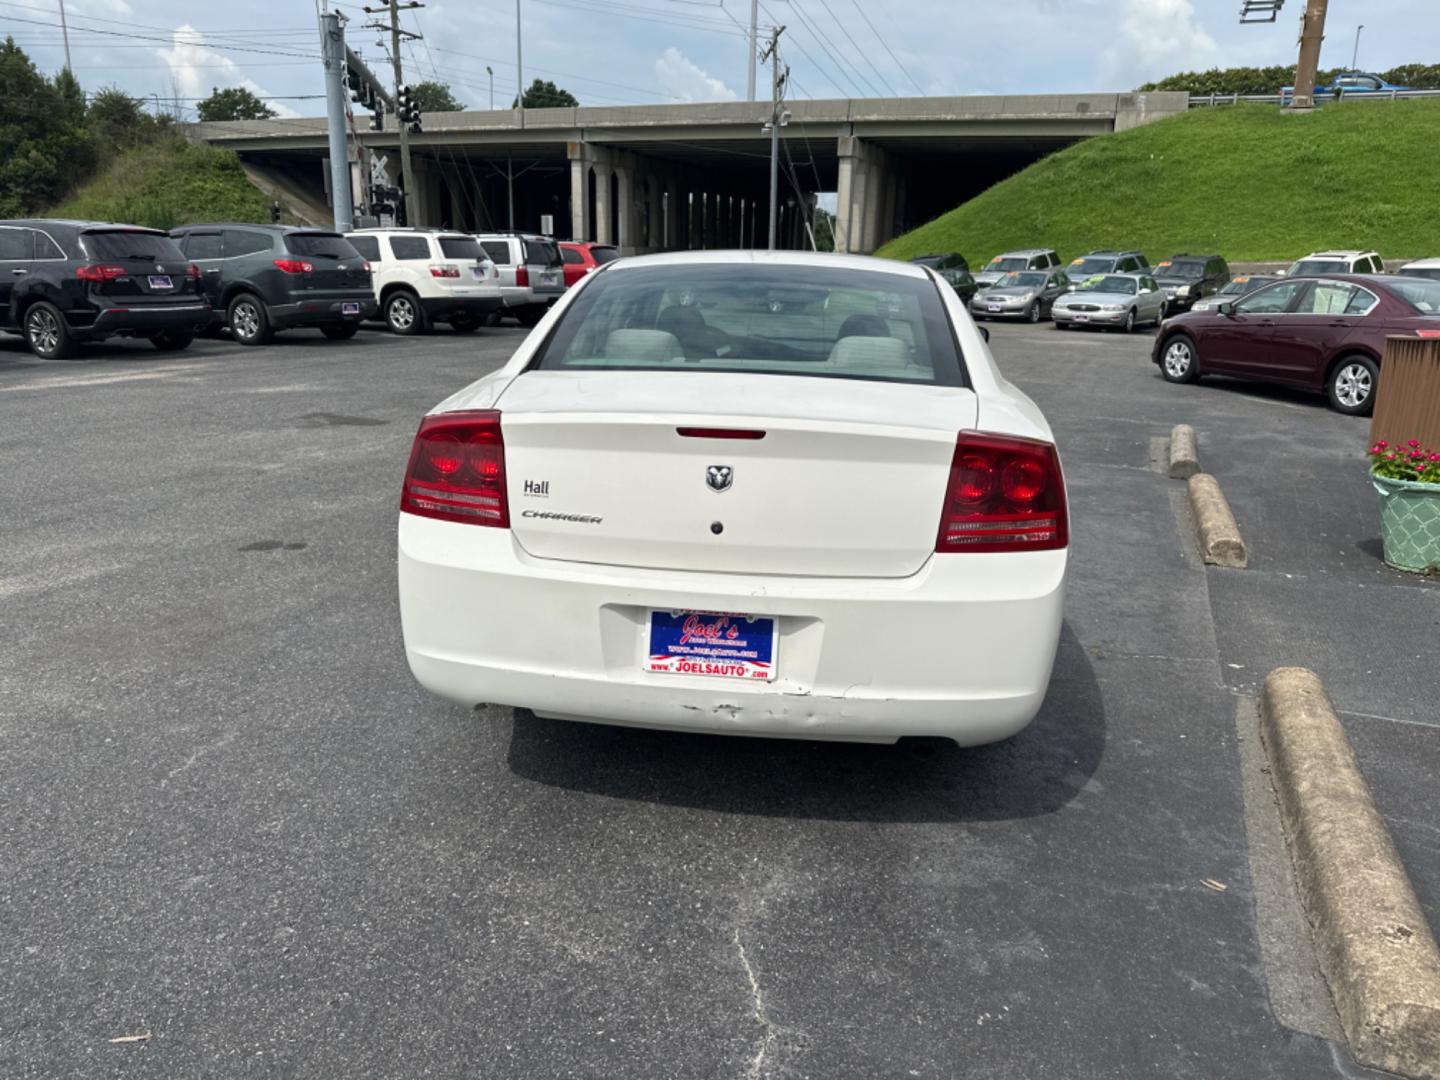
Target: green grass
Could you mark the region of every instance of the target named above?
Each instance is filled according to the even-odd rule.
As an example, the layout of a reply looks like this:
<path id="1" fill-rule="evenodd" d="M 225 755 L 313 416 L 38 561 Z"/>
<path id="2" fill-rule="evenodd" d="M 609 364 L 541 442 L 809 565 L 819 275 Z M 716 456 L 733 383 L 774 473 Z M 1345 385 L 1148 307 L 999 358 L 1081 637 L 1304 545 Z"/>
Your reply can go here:
<path id="1" fill-rule="evenodd" d="M 1330 105 L 1309 116 L 1289 116 L 1272 106 L 1244 105 L 1199 109 L 1125 132 L 1085 141 L 1042 160 L 938 218 L 886 244 L 877 254 L 901 259 L 929 253 L 959 251 L 976 267 L 1007 248 L 1054 247 L 1066 260 L 1095 248 L 1138 247 L 1154 261 L 1182 251 L 1217 252 L 1232 261 L 1288 260 L 1322 248 L 1376 249 L 1386 258 L 1440 256 L 1440 172 L 1435 165 L 1440 139 L 1440 99 Z"/>
<path id="2" fill-rule="evenodd" d="M 98 174 L 78 187 L 66 200 L 49 211 L 49 216 L 121 222 L 165 229 L 197 221 L 268 221 L 269 200 L 247 180 L 234 153 L 191 143 L 177 135 L 166 135 L 158 140 L 117 154 Z"/>

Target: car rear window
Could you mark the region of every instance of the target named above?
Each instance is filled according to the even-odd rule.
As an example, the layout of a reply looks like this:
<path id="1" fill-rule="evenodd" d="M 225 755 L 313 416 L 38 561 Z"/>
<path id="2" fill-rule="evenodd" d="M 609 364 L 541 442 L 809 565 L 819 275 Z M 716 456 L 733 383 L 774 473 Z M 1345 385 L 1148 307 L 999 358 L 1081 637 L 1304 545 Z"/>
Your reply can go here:
<path id="1" fill-rule="evenodd" d="M 1106 273 L 1114 269 L 1117 261 L 1115 257 L 1107 256 L 1100 257 L 1094 256 L 1075 258 L 1068 267 L 1067 272 L 1071 278 L 1084 277 L 1094 274 L 1101 274 Z"/>
<path id="2" fill-rule="evenodd" d="M 936 288 L 928 280 L 882 272 L 796 265 L 759 267 L 747 262 L 734 264 L 667 265 L 632 268 L 596 277 L 567 310 L 532 366 L 542 370 L 647 370 L 685 372 L 738 372 L 965 386 L 964 372 L 951 327 Z"/>
<path id="3" fill-rule="evenodd" d="M 360 257 L 360 253 L 350 241 L 340 235 L 332 233 L 290 233 L 285 236 L 286 247 L 292 254 L 341 260 Z"/>
<path id="4" fill-rule="evenodd" d="M 136 261 L 185 263 L 185 257 L 173 240 L 163 233 L 135 230 L 90 230 L 81 234 L 81 240 L 88 257 L 96 261 Z"/>
<path id="5" fill-rule="evenodd" d="M 1312 276 L 1316 275 L 1352 272 L 1352 268 L 1346 260 L 1307 260 L 1299 260 L 1290 268 L 1288 276 Z"/>
<path id="6" fill-rule="evenodd" d="M 1433 315 L 1440 314 L 1440 281 L 1418 278 L 1408 279 L 1402 282 L 1393 282 L 1389 284 L 1389 289 L 1418 312 L 1425 315 Z"/>
<path id="7" fill-rule="evenodd" d="M 592 257 L 596 263 L 602 265 L 613 261 L 619 258 L 618 248 L 605 246 L 595 246 L 590 249 Z"/>
<path id="8" fill-rule="evenodd" d="M 1006 258 L 996 257 L 988 264 L 987 269 L 993 271 L 1012 271 L 1029 269 L 1029 262 L 1027 258 L 1021 257 L 1014 257 Z"/>
<path id="9" fill-rule="evenodd" d="M 562 265 L 558 245 L 552 242 L 526 239 L 524 243 L 524 258 L 527 265 L 539 265 L 547 267 L 557 267 Z"/>
<path id="10" fill-rule="evenodd" d="M 361 256 L 373 262 L 380 261 L 379 239 L 374 236 L 355 236 L 347 238 L 349 242 Z"/>
<path id="11" fill-rule="evenodd" d="M 441 236 L 439 240 L 440 248 L 443 255 L 448 258 L 480 261 L 486 257 L 478 241 L 472 237 L 464 236 Z"/>
<path id="12" fill-rule="evenodd" d="M 1205 276 L 1205 264 L 1197 261 L 1187 261 L 1175 260 L 1168 263 L 1161 263 L 1156 269 L 1164 276 L 1186 279 L 1197 280 Z"/>

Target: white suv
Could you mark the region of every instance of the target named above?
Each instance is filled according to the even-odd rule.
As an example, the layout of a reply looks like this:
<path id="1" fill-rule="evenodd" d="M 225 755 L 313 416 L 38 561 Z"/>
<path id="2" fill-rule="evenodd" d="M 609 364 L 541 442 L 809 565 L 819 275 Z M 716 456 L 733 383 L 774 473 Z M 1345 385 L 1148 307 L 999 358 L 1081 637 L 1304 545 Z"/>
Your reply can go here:
<path id="1" fill-rule="evenodd" d="M 1386 273 L 1383 261 L 1378 253 L 1371 251 L 1323 251 L 1312 253 L 1297 261 L 1285 272 L 1285 276 L 1313 276 L 1329 274 L 1382 274 Z"/>
<path id="2" fill-rule="evenodd" d="M 436 322 L 447 322 L 455 332 L 470 332 L 498 315 L 504 306 L 498 271 L 473 236 L 448 230 L 396 228 L 371 228 L 346 233 L 346 238 L 371 263 L 380 316 L 396 334 L 421 334 Z"/>

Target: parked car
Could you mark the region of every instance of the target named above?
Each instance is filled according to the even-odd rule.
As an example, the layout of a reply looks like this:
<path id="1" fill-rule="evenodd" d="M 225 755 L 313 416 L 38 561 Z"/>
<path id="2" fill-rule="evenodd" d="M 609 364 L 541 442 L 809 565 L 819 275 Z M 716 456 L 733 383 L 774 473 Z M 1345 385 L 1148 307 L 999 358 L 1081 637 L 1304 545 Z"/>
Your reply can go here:
<path id="1" fill-rule="evenodd" d="M 1136 250 L 1122 251 L 1106 249 L 1099 249 L 1071 260 L 1065 271 L 1072 282 L 1079 282 L 1098 274 L 1127 274 L 1148 272 L 1149 264 L 1145 254 Z"/>
<path id="2" fill-rule="evenodd" d="M 1056 328 L 1095 326 L 1108 329 L 1119 327 L 1128 333 L 1145 324 L 1159 325 L 1164 317 L 1166 299 L 1155 279 L 1147 273 L 1096 274 L 1080 282 L 1074 290 L 1059 298 L 1054 304 L 1051 314 Z"/>
<path id="3" fill-rule="evenodd" d="M 1061 264 L 1055 249 L 1046 249 L 1022 249 L 1001 253 L 990 260 L 982 271 L 974 275 L 977 286 L 983 288 L 993 284 L 1004 274 L 1024 270 L 1048 270 Z"/>
<path id="4" fill-rule="evenodd" d="M 967 260 L 959 253 L 925 255 L 910 259 L 910 263 L 932 269 L 968 304 L 978 290 L 975 278 L 971 275 Z"/>
<path id="5" fill-rule="evenodd" d="M 438 322 L 447 322 L 455 332 L 469 333 L 499 313 L 504 303 L 498 271 L 472 236 L 450 230 L 414 228 L 371 228 L 346 233 L 346 239 L 370 262 L 373 272 L 373 287 L 381 316 L 393 332 L 406 335 L 422 333 Z"/>
<path id="6" fill-rule="evenodd" d="M 1070 281 L 1062 271 L 1055 269 L 1008 272 L 992 285 L 978 292 L 969 305 L 972 316 L 978 320 L 991 319 L 1016 319 L 1036 323 L 1050 316 L 1055 301 L 1069 291 Z"/>
<path id="7" fill-rule="evenodd" d="M 1191 307 L 1192 311 L 1210 310 L 1218 303 L 1236 299 L 1266 285 L 1284 279 L 1279 275 L 1245 274 L 1247 275 L 1236 275 L 1213 295 L 1195 302 Z"/>
<path id="8" fill-rule="evenodd" d="M 193 225 L 172 230 L 171 237 L 200 272 L 201 291 L 212 306 L 212 327 L 228 326 L 235 341 L 247 345 L 263 345 L 278 331 L 298 327 L 316 327 L 331 340 L 353 337 L 363 320 L 377 312 L 370 266 L 344 237 L 335 232 L 290 226 L 227 223 Z"/>
<path id="9" fill-rule="evenodd" d="M 735 734 L 885 742 L 922 734 L 974 745 L 1004 739 L 1030 723 L 1045 695 L 1061 626 L 1068 539 L 1065 487 L 1051 429 L 1037 407 L 1001 375 L 975 326 L 931 270 L 888 260 L 842 260 L 816 253 L 709 251 L 625 258 L 565 299 L 544 335 L 532 334 L 505 367 L 451 397 L 421 422 L 406 469 L 397 534 L 400 616 L 409 667 L 422 686 L 456 703 L 501 702 L 553 718 Z M 544 610 L 544 632 L 515 632 Z"/>
<path id="10" fill-rule="evenodd" d="M 1166 313 L 1171 314 L 1190 309 L 1197 300 L 1216 293 L 1228 283 L 1231 277 L 1230 270 L 1224 258 L 1218 255 L 1201 255 L 1182 253 L 1156 264 L 1153 275 L 1167 298 Z"/>
<path id="11" fill-rule="evenodd" d="M 1400 268 L 1398 275 L 1440 280 L 1440 258 L 1428 258 L 1411 262 Z"/>
<path id="12" fill-rule="evenodd" d="M 1387 334 L 1440 330 L 1440 281 L 1400 276 L 1328 275 L 1316 278 L 1287 278 L 1207 311 L 1194 311 L 1167 321 L 1152 350 L 1152 358 L 1166 380 L 1183 384 L 1214 373 L 1326 392 L 1333 407 L 1346 414 L 1367 414 L 1371 411 Z"/>
<path id="13" fill-rule="evenodd" d="M 163 231 L 110 223 L 43 219 L 0 220 L 0 331 L 23 336 L 34 354 L 47 360 L 74 356 L 82 343 L 100 341 L 114 336 L 147 338 L 160 351 L 183 350 L 210 320 L 211 308 L 198 289 L 199 271 Z"/>
<path id="14" fill-rule="evenodd" d="M 566 287 L 562 256 L 556 241 L 540 235 L 520 233 L 482 234 L 478 238 L 487 255 L 496 265 L 500 274 L 504 306 L 503 313 L 514 316 L 522 326 L 532 327 L 538 323 L 550 306 L 563 295 Z"/>
<path id="15" fill-rule="evenodd" d="M 1390 83 L 1378 74 L 1362 72 L 1346 72 L 1340 74 L 1329 84 L 1315 86 L 1315 93 L 1337 95 L 1342 97 L 1354 95 L 1379 94 L 1408 91 L 1413 88 Z M 1288 102 L 1294 95 L 1294 86 L 1282 86 L 1280 93 L 1282 102 Z"/>
<path id="16" fill-rule="evenodd" d="M 1379 254 L 1373 251 L 1323 251 L 1310 254 L 1292 264 L 1282 276 L 1310 276 L 1340 274 L 1385 274 L 1384 264 Z"/>
<path id="17" fill-rule="evenodd" d="M 613 261 L 619 257 L 618 249 L 611 245 L 606 245 L 590 242 L 567 242 L 563 241 L 558 244 L 563 264 L 564 283 L 567 288 L 576 284 L 587 274 L 607 263 Z"/>

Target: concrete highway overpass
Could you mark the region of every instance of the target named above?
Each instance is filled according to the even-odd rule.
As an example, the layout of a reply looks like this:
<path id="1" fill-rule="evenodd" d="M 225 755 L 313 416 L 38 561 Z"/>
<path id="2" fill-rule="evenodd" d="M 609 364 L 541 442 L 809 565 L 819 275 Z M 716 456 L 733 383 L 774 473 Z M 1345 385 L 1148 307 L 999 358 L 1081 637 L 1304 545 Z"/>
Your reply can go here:
<path id="1" fill-rule="evenodd" d="M 553 215 L 556 236 L 615 243 L 627 254 L 660 249 L 765 246 L 768 199 L 769 102 L 560 108 L 425 114 L 422 133 L 411 137 L 417 189 L 417 223 L 477 231 L 512 227 L 538 231 L 543 214 Z M 871 252 L 897 234 L 931 219 L 1037 159 L 1084 138 L 1126 129 L 1187 110 L 1188 94 L 1168 92 L 793 101 L 787 104 L 792 119 L 782 130 L 782 246 L 805 247 L 804 214 L 818 192 L 837 192 L 836 244 L 839 251 Z M 323 117 L 196 124 L 192 136 L 238 152 L 254 173 L 323 201 L 327 139 Z M 398 185 L 398 139 L 391 116 L 386 131 L 372 132 L 361 114 L 351 141 L 386 157 L 387 171 Z"/>

